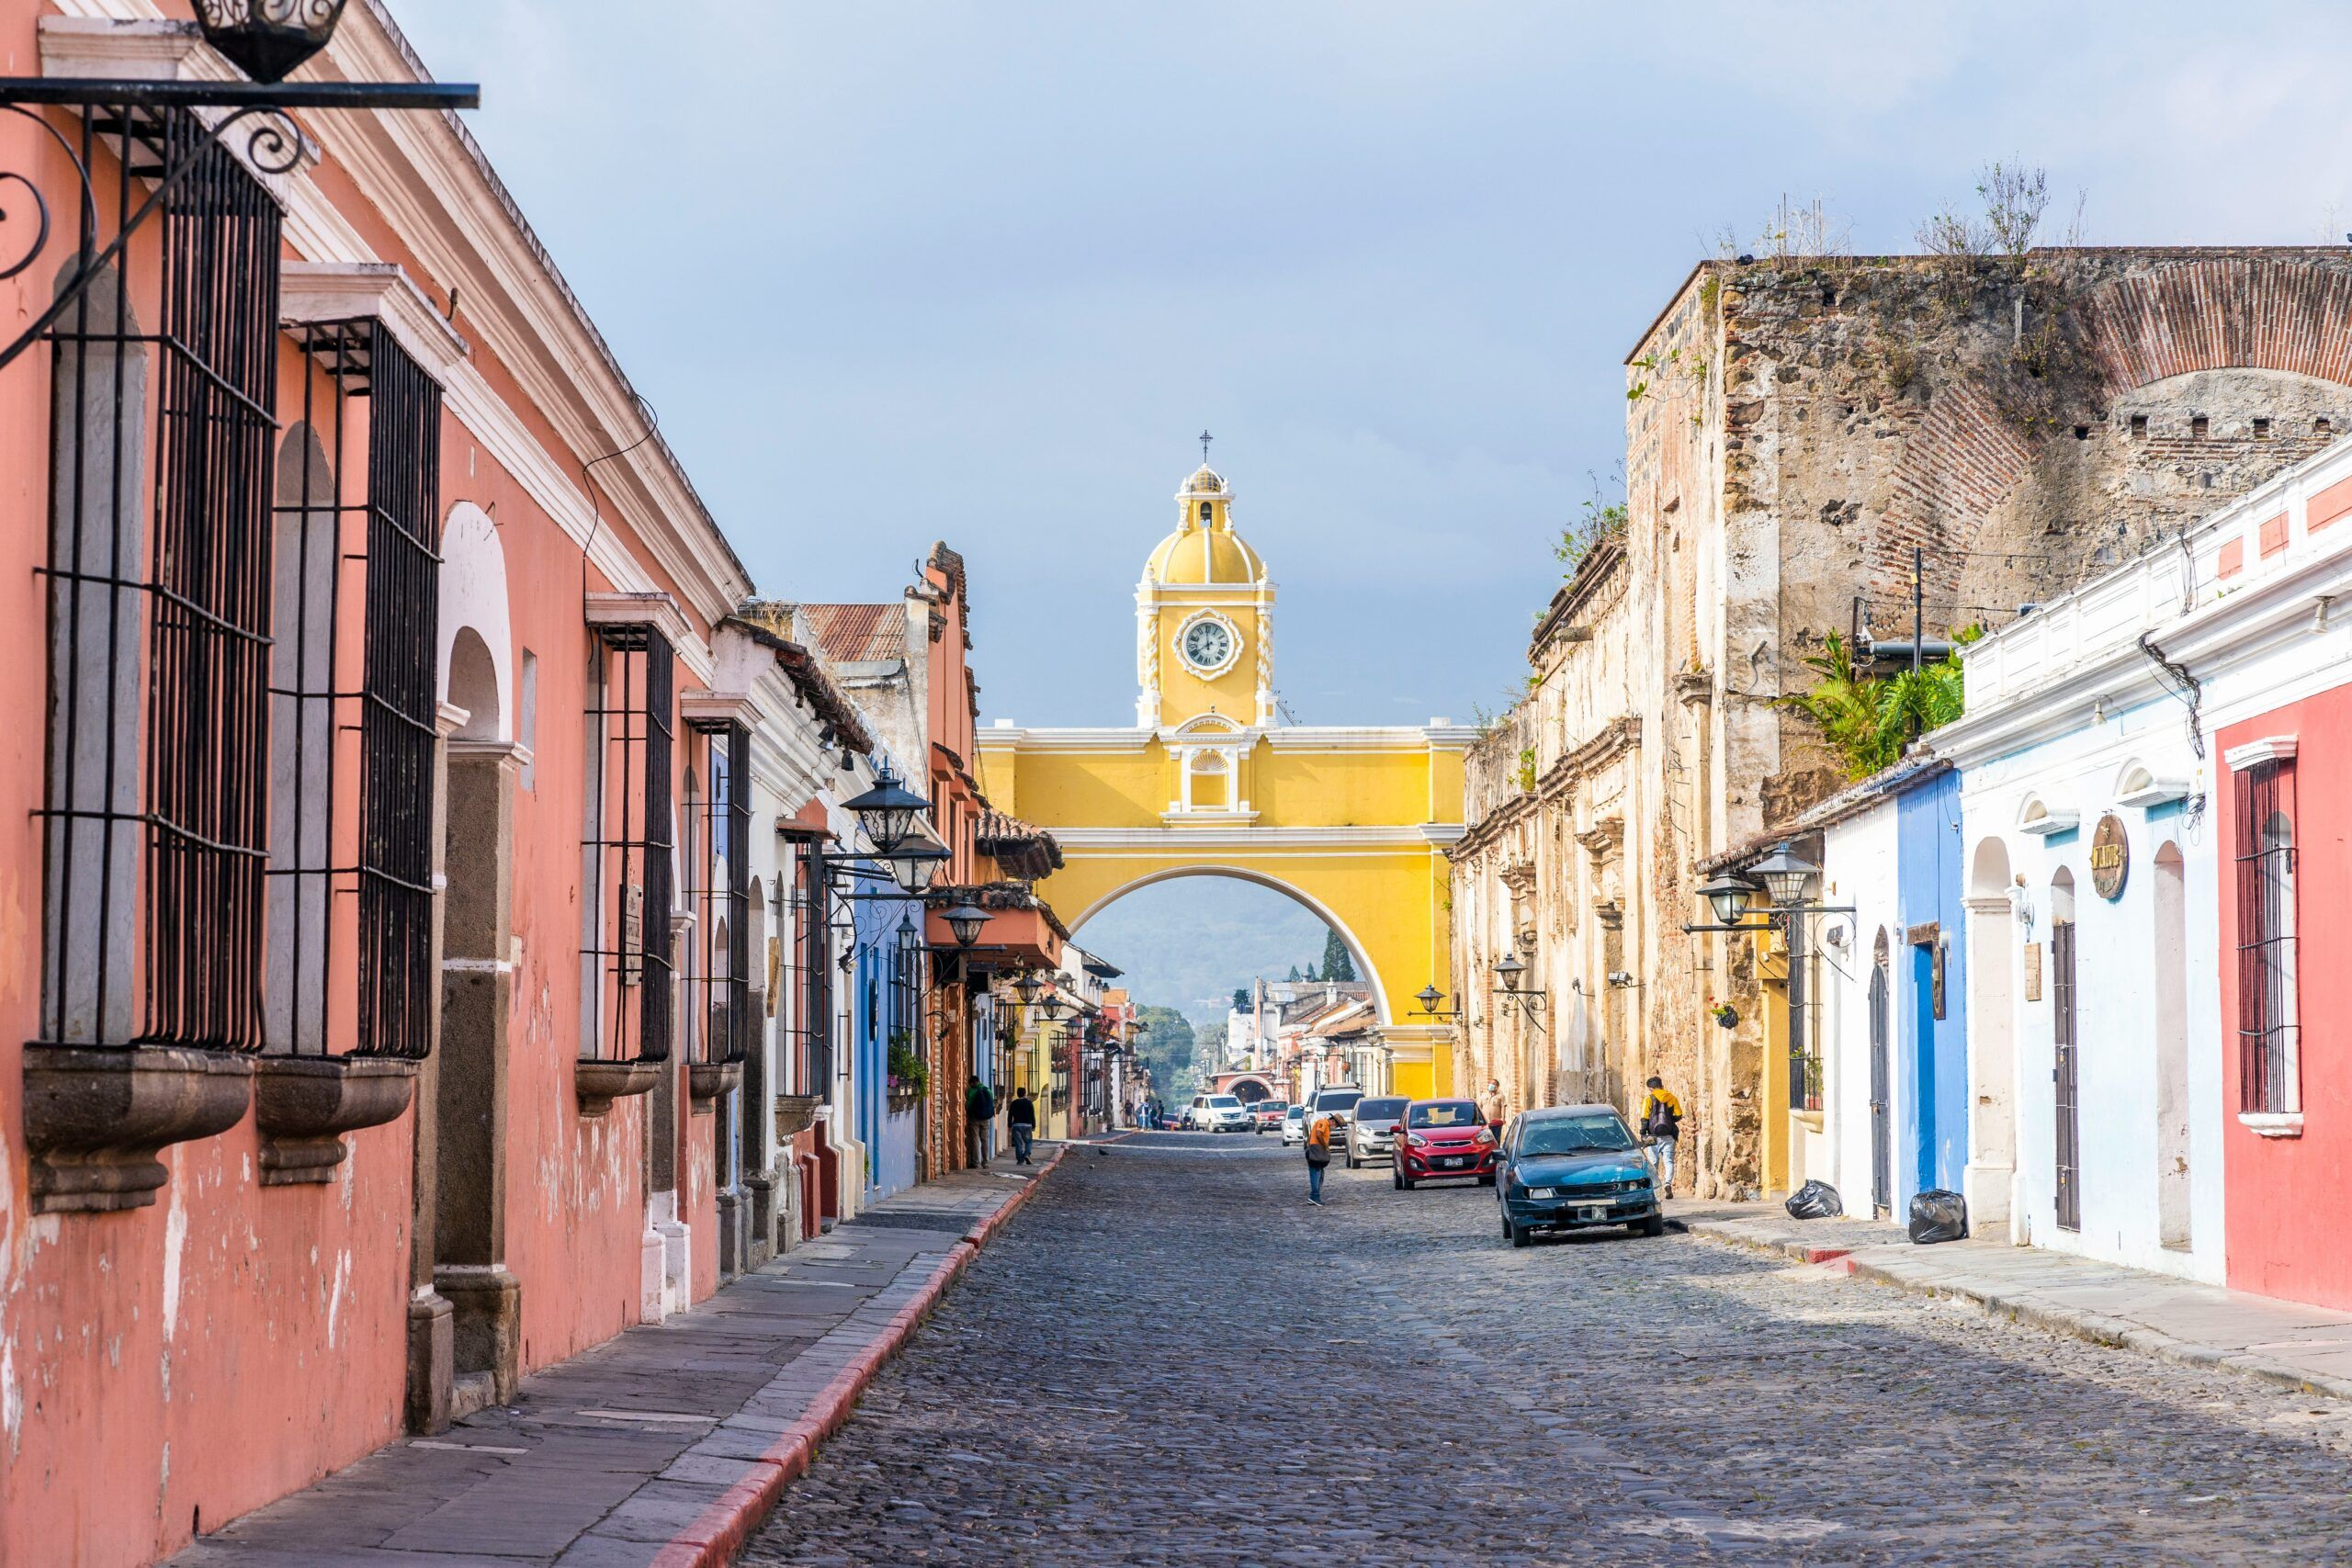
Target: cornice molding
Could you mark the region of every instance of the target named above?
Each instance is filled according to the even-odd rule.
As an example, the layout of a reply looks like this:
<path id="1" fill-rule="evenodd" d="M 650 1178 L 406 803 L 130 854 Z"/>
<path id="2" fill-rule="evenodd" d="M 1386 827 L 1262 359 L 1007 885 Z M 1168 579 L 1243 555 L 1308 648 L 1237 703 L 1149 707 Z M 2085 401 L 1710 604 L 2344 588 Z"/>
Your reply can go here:
<path id="1" fill-rule="evenodd" d="M 1235 852 L 1427 852 L 1453 826 L 1442 824 L 1334 828 L 1303 827 L 1161 827 L 1077 828 L 1041 823 L 1063 848 L 1066 857 L 1095 857 L 1138 853 L 1163 854 L 1214 851 Z"/>
<path id="2" fill-rule="evenodd" d="M 470 348 L 450 321 L 435 310 L 404 268 L 394 263 L 323 263 L 291 261 L 281 264 L 280 320 L 288 324 L 309 324 L 366 319 L 380 321 L 401 345 L 441 384 L 469 357 Z"/>

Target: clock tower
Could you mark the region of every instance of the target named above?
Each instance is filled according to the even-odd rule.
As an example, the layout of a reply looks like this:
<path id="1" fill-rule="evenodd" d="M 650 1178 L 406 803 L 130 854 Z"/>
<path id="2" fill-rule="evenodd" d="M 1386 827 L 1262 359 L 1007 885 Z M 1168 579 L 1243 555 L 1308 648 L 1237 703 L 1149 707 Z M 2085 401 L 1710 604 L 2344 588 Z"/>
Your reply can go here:
<path id="1" fill-rule="evenodd" d="M 1261 558 L 1232 528 L 1230 489 L 1225 478 L 1204 463 L 1185 479 L 1174 497 L 1179 508 L 1178 526 L 1152 550 L 1137 589 L 1138 727 L 1198 734 L 1272 728 L 1276 722 L 1272 664 L 1272 612 L 1276 592 Z"/>

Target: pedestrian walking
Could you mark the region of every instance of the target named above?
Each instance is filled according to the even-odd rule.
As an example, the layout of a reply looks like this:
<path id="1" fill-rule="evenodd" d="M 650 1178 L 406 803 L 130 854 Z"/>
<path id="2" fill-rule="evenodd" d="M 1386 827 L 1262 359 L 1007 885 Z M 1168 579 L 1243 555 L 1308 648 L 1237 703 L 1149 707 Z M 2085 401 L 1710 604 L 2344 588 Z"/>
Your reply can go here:
<path id="1" fill-rule="evenodd" d="M 1682 1108 L 1677 1097 L 1664 1088 L 1661 1077 L 1653 1075 L 1646 1079 L 1647 1095 L 1639 1122 L 1642 1134 L 1647 1143 L 1657 1177 L 1660 1197 L 1671 1194 Z"/>
<path id="2" fill-rule="evenodd" d="M 1306 1140 L 1305 1152 L 1308 1173 L 1309 1192 L 1308 1202 L 1317 1206 L 1322 1204 L 1321 1192 L 1326 1170 L 1331 1159 L 1331 1119 L 1326 1115 L 1315 1118 L 1309 1127 Z"/>
<path id="3" fill-rule="evenodd" d="M 1498 1080 L 1490 1078 L 1478 1099 L 1481 1117 L 1499 1139 L 1506 1115 L 1506 1108 Z"/>
<path id="4" fill-rule="evenodd" d="M 989 1163 L 988 1133 L 996 1112 L 994 1096 L 975 1073 L 969 1079 L 965 1097 L 967 1166 L 983 1169 Z"/>
<path id="5" fill-rule="evenodd" d="M 1036 1111 L 1026 1089 L 1018 1089 L 1008 1112 L 1008 1125 L 1017 1165 L 1026 1166 L 1031 1163 L 1030 1156 L 1036 1120 Z"/>
<path id="6" fill-rule="evenodd" d="M 1131 1128 L 1137 1125 L 1136 1102 L 1128 1101 L 1123 1105 L 1124 1124 Z"/>

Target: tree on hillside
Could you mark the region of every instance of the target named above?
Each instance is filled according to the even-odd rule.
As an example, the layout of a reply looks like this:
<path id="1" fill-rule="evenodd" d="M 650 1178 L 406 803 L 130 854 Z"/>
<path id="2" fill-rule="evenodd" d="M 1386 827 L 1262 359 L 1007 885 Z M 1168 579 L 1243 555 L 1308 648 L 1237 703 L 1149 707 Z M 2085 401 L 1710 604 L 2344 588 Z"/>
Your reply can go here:
<path id="1" fill-rule="evenodd" d="M 1311 962 L 1306 968 L 1304 976 L 1306 982 L 1311 984 L 1317 982 L 1318 978 L 1315 965 Z"/>
<path id="2" fill-rule="evenodd" d="M 1289 983 L 1299 983 L 1302 977 L 1300 971 L 1297 965 L 1294 964 L 1289 970 L 1288 978 Z"/>
<path id="3" fill-rule="evenodd" d="M 1140 1010 L 1140 1020 L 1150 1026 L 1137 1052 L 1143 1066 L 1150 1071 L 1155 1091 L 1165 1102 L 1180 1105 L 1190 1099 L 1199 1081 L 1199 1069 L 1195 1060 L 1196 1031 L 1187 1017 L 1176 1009 L 1148 1005 Z"/>
<path id="4" fill-rule="evenodd" d="M 1248 1011 L 1252 1010 L 1252 997 L 1250 987 L 1236 987 L 1232 994 L 1232 1007 L 1235 1011 Z"/>
<path id="5" fill-rule="evenodd" d="M 1353 965 L 1351 954 L 1336 931 L 1327 931 L 1327 941 L 1321 965 L 1322 977 L 1328 981 L 1352 982 L 1359 978 Z"/>

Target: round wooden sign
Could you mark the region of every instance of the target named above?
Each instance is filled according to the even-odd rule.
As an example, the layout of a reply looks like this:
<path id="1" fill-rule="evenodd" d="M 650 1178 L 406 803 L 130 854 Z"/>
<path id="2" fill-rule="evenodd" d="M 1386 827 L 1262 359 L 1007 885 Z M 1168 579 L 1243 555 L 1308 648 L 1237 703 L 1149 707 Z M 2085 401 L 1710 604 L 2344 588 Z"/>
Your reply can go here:
<path id="1" fill-rule="evenodd" d="M 2094 889 L 2102 897 L 2111 901 L 2120 897 L 2127 881 L 2130 853 L 2124 825 L 2119 817 L 2111 813 L 2102 816 L 2096 827 L 2090 851 L 2090 867 Z"/>

